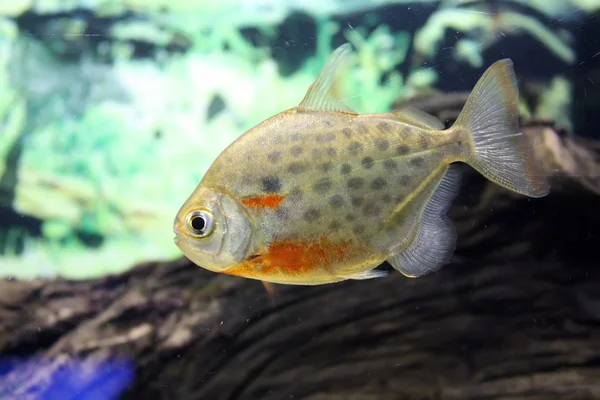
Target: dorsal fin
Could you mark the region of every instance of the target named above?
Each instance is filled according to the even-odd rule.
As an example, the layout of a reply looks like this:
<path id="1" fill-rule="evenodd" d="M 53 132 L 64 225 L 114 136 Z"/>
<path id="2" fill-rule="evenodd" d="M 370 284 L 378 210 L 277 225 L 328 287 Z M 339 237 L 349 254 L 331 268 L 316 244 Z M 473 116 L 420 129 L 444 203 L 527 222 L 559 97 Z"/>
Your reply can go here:
<path id="1" fill-rule="evenodd" d="M 424 128 L 432 128 L 438 130 L 445 129 L 445 125 L 436 117 L 418 109 L 412 106 L 407 106 L 397 110 L 391 112 L 395 120 L 396 119 L 406 123 Z"/>
<path id="2" fill-rule="evenodd" d="M 336 111 L 354 114 L 358 113 L 352 109 L 341 101 L 338 94 L 339 89 L 338 85 L 340 66 L 347 58 L 351 51 L 351 45 L 347 43 L 337 48 L 333 52 L 324 65 L 316 79 L 309 88 L 303 100 L 299 105 L 299 108 L 311 110 L 328 111 Z"/>

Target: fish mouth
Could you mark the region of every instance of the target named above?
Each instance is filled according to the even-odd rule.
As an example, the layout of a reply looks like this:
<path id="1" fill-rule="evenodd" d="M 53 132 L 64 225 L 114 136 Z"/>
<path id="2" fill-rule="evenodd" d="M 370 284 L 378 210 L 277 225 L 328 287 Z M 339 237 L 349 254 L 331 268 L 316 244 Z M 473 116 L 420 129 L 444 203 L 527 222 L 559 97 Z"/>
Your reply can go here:
<path id="1" fill-rule="evenodd" d="M 177 247 L 181 249 L 183 252 L 182 245 L 184 245 L 185 244 L 186 240 L 184 237 L 180 237 L 182 236 L 177 234 L 173 237 L 173 241 Z"/>
<path id="2" fill-rule="evenodd" d="M 199 249 L 197 243 L 193 240 L 183 235 L 176 234 L 173 239 L 173 240 L 175 244 L 186 256 L 189 251 L 199 251 Z"/>

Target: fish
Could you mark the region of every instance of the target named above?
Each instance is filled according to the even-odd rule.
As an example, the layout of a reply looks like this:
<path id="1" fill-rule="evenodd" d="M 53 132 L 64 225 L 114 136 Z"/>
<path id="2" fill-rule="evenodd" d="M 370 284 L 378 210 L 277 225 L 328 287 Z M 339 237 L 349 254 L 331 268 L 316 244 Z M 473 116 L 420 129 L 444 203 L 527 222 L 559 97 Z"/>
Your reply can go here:
<path id="1" fill-rule="evenodd" d="M 257 124 L 233 141 L 215 160 L 177 212 L 173 223 L 174 241 L 183 254 L 195 264 L 212 272 L 285 285 L 316 285 L 384 277 L 388 272 L 376 268 L 386 262 L 406 277 L 415 278 L 433 273 L 449 263 L 456 248 L 457 231 L 446 213 L 460 190 L 462 165 L 467 164 L 492 182 L 519 194 L 533 198 L 545 197 L 549 192 L 549 184 L 534 158 L 532 145 L 519 129 L 518 90 L 512 61 L 507 58 L 495 62 L 480 77 L 454 124 L 448 128 L 436 117 L 410 106 L 390 112 L 359 114 L 341 100 L 340 87 L 352 48 L 347 42 L 333 51 L 298 106 L 283 111 Z"/>

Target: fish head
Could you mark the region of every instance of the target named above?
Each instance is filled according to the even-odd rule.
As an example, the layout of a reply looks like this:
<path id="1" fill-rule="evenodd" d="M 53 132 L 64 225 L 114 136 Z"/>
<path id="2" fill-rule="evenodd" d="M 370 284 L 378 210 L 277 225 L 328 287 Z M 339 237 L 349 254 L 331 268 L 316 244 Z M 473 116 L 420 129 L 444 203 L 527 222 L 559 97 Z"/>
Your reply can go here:
<path id="1" fill-rule="evenodd" d="M 175 218 L 173 228 L 175 235 L 174 242 L 185 256 L 202 268 L 215 272 L 220 272 L 236 265 L 245 258 L 252 247 L 254 229 L 249 216 L 245 211 L 243 205 L 225 192 L 218 189 L 199 186 L 197 190 L 193 192 L 180 209 Z"/>

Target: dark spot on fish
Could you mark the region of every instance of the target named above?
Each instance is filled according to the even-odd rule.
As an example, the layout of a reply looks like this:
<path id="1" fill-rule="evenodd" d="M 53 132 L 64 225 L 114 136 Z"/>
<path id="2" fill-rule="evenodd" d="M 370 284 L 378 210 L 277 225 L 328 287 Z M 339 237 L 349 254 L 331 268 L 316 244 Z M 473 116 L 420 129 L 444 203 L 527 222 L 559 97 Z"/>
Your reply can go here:
<path id="1" fill-rule="evenodd" d="M 460 146 L 462 146 L 463 142 L 459 140 L 458 142 L 457 140 L 457 145 Z"/>
<path id="2" fill-rule="evenodd" d="M 293 162 L 288 165 L 287 170 L 289 172 L 293 174 L 299 174 L 304 172 L 309 168 L 306 164 L 298 162 Z"/>
<path id="3" fill-rule="evenodd" d="M 361 124 L 358 124 L 358 130 L 360 134 L 364 135 L 368 133 L 368 129 L 363 123 L 359 123 Z"/>
<path id="4" fill-rule="evenodd" d="M 310 208 L 302 214 L 305 220 L 311 222 L 316 220 L 320 218 L 321 214 L 320 211 L 314 208 Z"/>
<path id="5" fill-rule="evenodd" d="M 349 174 L 351 172 L 352 168 L 349 164 L 343 164 L 340 169 L 340 172 L 345 175 Z"/>
<path id="6" fill-rule="evenodd" d="M 347 184 L 349 188 L 354 189 L 360 189 L 364 186 L 365 182 L 364 179 L 363 179 L 359 177 L 353 177 L 349 179 L 348 178 Z"/>
<path id="7" fill-rule="evenodd" d="M 386 151 L 389 147 L 389 141 L 385 139 L 381 138 L 377 138 L 379 139 L 376 139 L 375 143 L 377 147 L 380 151 Z"/>
<path id="8" fill-rule="evenodd" d="M 332 186 L 332 182 L 331 179 L 327 178 L 322 178 L 314 184 L 313 185 L 313 190 L 318 193 L 320 194 L 324 194 L 330 190 Z"/>
<path id="9" fill-rule="evenodd" d="M 289 193 L 287 199 L 291 202 L 297 202 L 301 201 L 303 197 L 303 192 L 301 188 L 295 187 Z"/>
<path id="10" fill-rule="evenodd" d="M 355 141 L 349 144 L 348 149 L 349 150 L 351 154 L 356 154 L 362 151 L 363 147 L 362 144 L 359 143 Z"/>
<path id="11" fill-rule="evenodd" d="M 377 127 L 382 133 L 387 134 L 391 133 L 392 129 L 391 125 L 389 123 L 385 122 L 380 122 L 377 126 Z"/>
<path id="12" fill-rule="evenodd" d="M 371 188 L 374 190 L 380 190 L 384 188 L 387 184 L 386 180 L 385 179 L 381 177 L 376 177 L 371 184 Z"/>
<path id="13" fill-rule="evenodd" d="M 353 197 L 351 200 L 352 205 L 356 207 L 358 207 L 363 204 L 364 199 L 360 197 Z"/>
<path id="14" fill-rule="evenodd" d="M 320 158 L 320 157 L 322 153 L 320 148 L 314 148 L 312 152 L 313 158 Z"/>
<path id="15" fill-rule="evenodd" d="M 300 134 L 296 133 L 294 133 L 290 135 L 291 142 L 292 141 L 299 141 L 301 138 Z"/>
<path id="16" fill-rule="evenodd" d="M 328 127 L 332 127 L 333 125 L 333 123 L 329 120 L 325 120 L 323 121 L 326 126 Z"/>
<path id="17" fill-rule="evenodd" d="M 423 135 L 420 138 L 420 145 L 421 149 L 427 149 L 429 146 L 429 141 L 427 137 Z"/>
<path id="18" fill-rule="evenodd" d="M 278 162 L 281 158 L 281 152 L 279 151 L 276 151 L 269 153 L 267 157 L 269 161 L 274 162 L 272 163 Z"/>
<path id="19" fill-rule="evenodd" d="M 333 195 L 329 200 L 329 204 L 334 208 L 338 208 L 342 206 L 344 202 L 343 198 L 341 195 L 337 194 L 335 195 Z"/>
<path id="20" fill-rule="evenodd" d="M 353 232 L 357 234 L 360 234 L 364 232 L 366 228 L 365 225 L 361 224 L 356 224 L 353 229 Z"/>
<path id="21" fill-rule="evenodd" d="M 381 208 L 375 204 L 373 203 L 369 203 L 364 206 L 363 210 L 363 214 L 366 216 L 371 216 L 369 217 L 377 216 L 381 212 Z"/>
<path id="22" fill-rule="evenodd" d="M 351 222 L 355 220 L 357 218 L 352 214 L 347 214 L 345 217 L 346 221 Z"/>
<path id="23" fill-rule="evenodd" d="M 352 132 L 351 129 L 347 128 L 344 128 L 342 131 L 344 135 L 346 138 L 350 138 L 352 136 Z"/>
<path id="24" fill-rule="evenodd" d="M 270 137 L 272 138 L 271 139 L 272 143 L 277 144 L 281 143 L 282 141 L 282 137 L 279 135 L 274 135 Z"/>
<path id="25" fill-rule="evenodd" d="M 374 161 L 372 157 L 368 156 L 361 160 L 361 163 L 364 168 L 369 169 L 374 165 Z"/>
<path id="26" fill-rule="evenodd" d="M 329 224 L 329 229 L 333 230 L 337 230 L 337 229 L 341 228 L 341 224 L 337 221 L 334 221 Z"/>
<path id="27" fill-rule="evenodd" d="M 328 172 L 333 168 L 333 164 L 331 162 L 328 162 L 321 164 L 319 168 L 324 172 Z"/>
<path id="28" fill-rule="evenodd" d="M 281 188 L 281 184 L 279 178 L 276 176 L 271 176 L 267 177 L 262 178 L 262 190 L 265 192 L 279 192 Z"/>
<path id="29" fill-rule="evenodd" d="M 410 147 L 405 145 L 401 145 L 396 147 L 396 154 L 401 155 L 405 155 L 409 153 L 410 151 Z"/>
<path id="30" fill-rule="evenodd" d="M 424 164 L 424 159 L 421 157 L 415 157 L 410 160 L 411 165 L 415 167 L 422 167 Z"/>
<path id="31" fill-rule="evenodd" d="M 327 152 L 328 156 L 333 157 L 335 157 L 337 155 L 337 151 L 333 147 L 329 147 L 327 150 Z"/>
<path id="32" fill-rule="evenodd" d="M 397 162 L 394 160 L 388 159 L 390 160 L 385 160 L 383 163 L 383 165 L 386 170 L 393 170 L 397 168 Z"/>
<path id="33" fill-rule="evenodd" d="M 398 183 L 403 186 L 409 185 L 408 184 L 410 180 L 410 177 L 405 175 L 404 175 L 400 177 L 399 176 Z"/>
<path id="34" fill-rule="evenodd" d="M 381 197 L 382 202 L 388 204 L 392 202 L 392 196 L 388 193 L 384 194 Z"/>
<path id="35" fill-rule="evenodd" d="M 405 198 L 405 196 L 403 195 L 398 195 L 394 198 L 394 202 L 398 204 L 403 202 Z"/>
<path id="36" fill-rule="evenodd" d="M 293 146 L 290 151 L 291 155 L 295 156 L 299 156 L 302 152 L 303 150 L 301 146 Z"/>
<path id="37" fill-rule="evenodd" d="M 326 133 L 324 134 L 317 134 L 315 138 L 315 140 L 319 143 L 326 143 L 335 140 L 335 134 L 333 133 Z"/>

